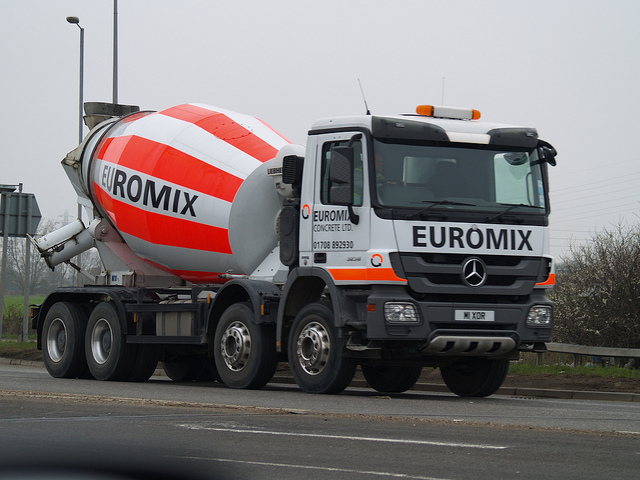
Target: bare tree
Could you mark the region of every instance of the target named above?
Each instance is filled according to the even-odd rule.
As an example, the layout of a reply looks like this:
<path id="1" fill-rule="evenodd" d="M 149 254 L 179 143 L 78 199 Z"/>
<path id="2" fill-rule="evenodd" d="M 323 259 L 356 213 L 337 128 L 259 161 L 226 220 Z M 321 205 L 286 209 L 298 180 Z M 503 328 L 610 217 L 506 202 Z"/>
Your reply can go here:
<path id="1" fill-rule="evenodd" d="M 552 296 L 555 303 L 555 340 L 565 342 L 596 346 L 640 348 L 640 224 L 630 227 L 620 226 L 597 235 L 584 245 L 571 247 L 570 253 L 559 270 L 557 284 Z"/>

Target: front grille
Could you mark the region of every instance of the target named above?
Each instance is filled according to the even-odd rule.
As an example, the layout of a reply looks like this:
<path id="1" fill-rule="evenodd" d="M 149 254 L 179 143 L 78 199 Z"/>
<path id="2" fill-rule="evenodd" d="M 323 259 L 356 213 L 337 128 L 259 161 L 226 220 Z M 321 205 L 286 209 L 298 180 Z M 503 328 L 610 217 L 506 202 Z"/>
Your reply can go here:
<path id="1" fill-rule="evenodd" d="M 426 254 L 414 253 L 402 253 L 393 257 L 392 262 L 399 266 L 398 270 L 403 272 L 409 283 L 409 288 L 418 294 L 472 295 L 476 296 L 497 295 L 519 296 L 531 294 L 543 267 L 542 258 L 518 256 L 490 255 L 473 255 L 430 253 Z M 479 258 L 485 264 L 487 276 L 483 286 L 475 287 L 468 286 L 463 280 L 463 267 L 466 261 L 472 257 Z"/>

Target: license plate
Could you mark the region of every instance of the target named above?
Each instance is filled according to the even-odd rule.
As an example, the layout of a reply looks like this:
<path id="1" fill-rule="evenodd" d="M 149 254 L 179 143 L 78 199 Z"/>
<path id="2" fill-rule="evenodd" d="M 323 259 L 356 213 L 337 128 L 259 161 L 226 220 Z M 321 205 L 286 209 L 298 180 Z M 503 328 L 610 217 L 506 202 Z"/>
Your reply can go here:
<path id="1" fill-rule="evenodd" d="M 455 321 L 468 321 L 489 322 L 493 322 L 495 319 L 495 311 L 473 310 L 455 310 Z"/>

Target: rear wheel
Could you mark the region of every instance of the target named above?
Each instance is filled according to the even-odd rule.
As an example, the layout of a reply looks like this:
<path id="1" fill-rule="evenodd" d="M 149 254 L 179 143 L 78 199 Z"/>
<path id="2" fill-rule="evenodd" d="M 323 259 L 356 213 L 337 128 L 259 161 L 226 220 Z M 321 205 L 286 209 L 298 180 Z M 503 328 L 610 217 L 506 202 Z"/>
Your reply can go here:
<path id="1" fill-rule="evenodd" d="M 81 377 L 86 373 L 87 367 L 84 346 L 84 337 L 87 320 L 87 316 L 81 306 L 67 302 L 58 302 L 49 309 L 44 322 L 42 331 L 43 345 L 43 358 L 45 366 L 50 375 L 57 378 L 72 378 Z"/>
<path id="2" fill-rule="evenodd" d="M 289 362 L 293 377 L 300 388 L 309 393 L 335 394 L 345 389 L 350 383 L 355 373 L 357 365 L 355 359 L 342 356 L 342 343 L 335 326 L 333 313 L 329 305 L 323 302 L 316 302 L 308 305 L 301 310 L 294 320 L 289 337 L 288 348 Z"/>
<path id="3" fill-rule="evenodd" d="M 161 349 L 159 345 L 149 344 L 139 344 L 135 346 L 136 354 L 131 368 L 126 379 L 133 382 L 143 382 L 149 379 L 153 375 L 158 363 Z"/>
<path id="4" fill-rule="evenodd" d="M 196 380 L 204 368 L 204 364 L 197 357 L 187 356 L 168 360 L 164 360 L 162 364 L 165 374 L 172 380 L 176 382 L 190 382 Z"/>
<path id="5" fill-rule="evenodd" d="M 460 396 L 467 397 L 486 397 L 496 392 L 505 380 L 509 366 L 509 360 L 504 359 L 500 360 L 489 359 L 481 357 L 474 357 L 470 358 L 465 358 L 449 366 L 440 368 L 442 378 L 449 389 L 454 393 Z"/>
<path id="6" fill-rule="evenodd" d="M 207 381 L 218 380 L 217 372 L 214 364 L 212 369 L 213 360 L 208 358 L 206 353 L 197 352 L 184 347 L 172 345 L 164 346 L 162 365 L 167 376 L 172 380 L 176 382 Z"/>
<path id="7" fill-rule="evenodd" d="M 217 369 L 214 358 L 204 357 L 203 361 L 205 365 L 203 370 L 200 374 L 196 379 L 196 381 L 205 382 L 222 382 L 222 381 Z"/>
<path id="8" fill-rule="evenodd" d="M 103 302 L 96 306 L 90 315 L 85 338 L 85 350 L 90 373 L 98 380 L 124 380 L 128 375 L 136 355 L 136 349 L 134 345 L 126 343 L 126 336 L 122 330 L 119 317 L 115 306 L 110 302 Z"/>
<path id="9" fill-rule="evenodd" d="M 387 393 L 400 393 L 410 389 L 415 385 L 422 371 L 422 367 L 418 366 L 411 366 L 407 367 L 378 365 L 374 366 L 368 365 L 362 365 L 361 368 L 364 376 L 368 384 L 377 391 Z"/>
<path id="10" fill-rule="evenodd" d="M 216 329 L 214 344 L 214 356 L 218 374 L 223 382 L 231 388 L 258 389 L 266 385 L 274 375 L 277 365 L 277 356 L 275 341 L 275 329 L 273 325 L 258 324 L 254 323 L 254 314 L 248 303 L 230 305 L 223 314 Z"/>

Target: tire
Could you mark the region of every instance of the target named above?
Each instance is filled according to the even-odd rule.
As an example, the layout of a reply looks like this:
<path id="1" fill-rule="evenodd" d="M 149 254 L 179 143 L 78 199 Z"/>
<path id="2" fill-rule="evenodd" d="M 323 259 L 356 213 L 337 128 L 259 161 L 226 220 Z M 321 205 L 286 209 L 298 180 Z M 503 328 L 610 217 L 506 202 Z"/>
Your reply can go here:
<path id="1" fill-rule="evenodd" d="M 168 378 L 176 382 L 191 382 L 193 381 L 202 382 L 221 381 L 216 368 L 214 358 L 208 358 L 206 353 L 198 352 L 191 348 L 184 347 L 173 345 L 165 345 L 163 349 L 162 358 L 162 366 Z"/>
<path id="2" fill-rule="evenodd" d="M 131 368 L 126 379 L 127 381 L 136 382 L 143 382 L 148 380 L 153 374 L 158 364 L 161 350 L 160 345 L 150 344 L 139 344 L 135 346 L 136 354 Z"/>
<path id="3" fill-rule="evenodd" d="M 56 378 L 72 378 L 81 377 L 86 374 L 87 368 L 84 346 L 84 338 L 87 320 L 87 316 L 81 306 L 67 302 L 58 302 L 51 307 L 47 313 L 43 326 L 42 335 L 43 342 L 42 347 L 44 364 L 50 375 Z"/>
<path id="4" fill-rule="evenodd" d="M 167 377 L 176 382 L 192 382 L 199 378 L 203 373 L 206 367 L 206 357 L 194 355 L 171 355 L 165 357 L 162 364 Z"/>
<path id="5" fill-rule="evenodd" d="M 422 367 L 418 366 L 411 366 L 407 367 L 399 366 L 390 366 L 380 365 L 376 366 L 366 365 L 362 365 L 361 368 L 364 376 L 370 387 L 379 392 L 388 393 L 401 393 L 412 388 L 416 383 L 422 372 Z"/>
<path id="6" fill-rule="evenodd" d="M 331 307 L 322 301 L 305 306 L 296 316 L 292 325 L 288 343 L 288 354 L 291 371 L 295 381 L 302 390 L 308 393 L 333 394 L 343 391 L 350 383 L 355 373 L 357 363 L 355 359 L 342 356 L 342 341 L 338 337 L 333 314 Z"/>
<path id="7" fill-rule="evenodd" d="M 125 380 L 128 376 L 135 360 L 137 351 L 134 345 L 126 343 L 126 337 L 122 329 L 117 311 L 112 302 L 104 302 L 97 305 L 90 315 L 85 338 L 85 349 L 88 367 L 94 378 L 98 380 L 114 381 Z"/>
<path id="8" fill-rule="evenodd" d="M 505 380 L 509 366 L 509 360 L 495 360 L 479 357 L 467 358 L 449 366 L 440 368 L 442 378 L 451 392 L 463 397 L 486 397 L 496 392 Z"/>
<path id="9" fill-rule="evenodd" d="M 231 305 L 222 315 L 216 329 L 214 344 L 214 355 L 217 371 L 223 383 L 232 388 L 247 389 L 258 389 L 263 387 L 270 381 L 274 374 L 277 366 L 277 356 L 275 340 L 275 325 L 254 324 L 254 313 L 247 303 Z"/>
<path id="10" fill-rule="evenodd" d="M 221 378 L 218 372 L 215 362 L 215 358 L 204 357 L 202 361 L 204 362 L 204 368 L 200 374 L 196 379 L 197 382 L 222 382 Z"/>

